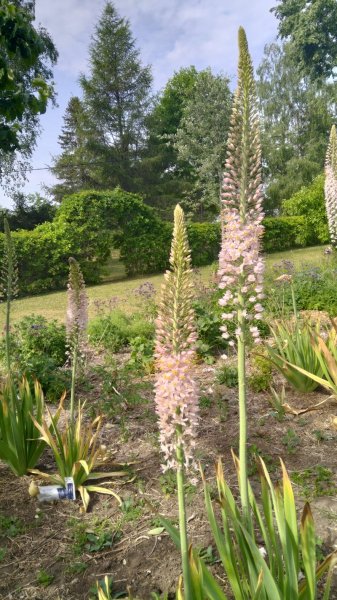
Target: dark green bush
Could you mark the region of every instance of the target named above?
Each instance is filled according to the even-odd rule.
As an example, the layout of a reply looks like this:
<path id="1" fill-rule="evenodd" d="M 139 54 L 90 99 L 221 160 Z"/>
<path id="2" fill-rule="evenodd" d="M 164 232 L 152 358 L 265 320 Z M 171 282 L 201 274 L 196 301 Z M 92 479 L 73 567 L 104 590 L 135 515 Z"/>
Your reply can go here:
<path id="1" fill-rule="evenodd" d="M 187 227 L 188 238 L 191 251 L 192 265 L 196 267 L 208 265 L 218 260 L 220 248 L 221 238 L 220 223 L 190 223 Z"/>
<path id="2" fill-rule="evenodd" d="M 50 321 L 39 315 L 31 315 L 25 317 L 20 321 L 12 326 L 10 338 L 12 362 L 14 369 L 20 378 L 24 375 L 32 382 L 37 378 L 48 400 L 54 401 L 59 399 L 69 383 L 69 378 L 66 372 L 61 370 L 66 361 L 66 340 L 65 327 L 56 321 Z M 0 360 L 5 363 L 5 342 L 3 338 L 0 345 Z"/>
<path id="3" fill-rule="evenodd" d="M 251 372 L 248 378 L 249 387 L 250 387 L 252 391 L 257 393 L 269 389 L 272 382 L 272 366 L 270 361 L 267 356 L 262 356 L 263 348 L 259 348 L 261 354 L 257 352 L 252 352 L 251 359 Z"/>
<path id="4" fill-rule="evenodd" d="M 64 287 L 67 281 L 69 256 L 73 256 L 79 263 L 87 285 L 99 282 L 103 267 L 109 256 L 112 247 L 120 249 L 120 256 L 128 275 L 144 274 L 164 271 L 168 267 L 173 224 L 162 221 L 151 207 L 145 205 L 140 197 L 117 188 L 111 191 L 85 191 L 66 197 L 58 209 L 53 222 L 39 225 L 32 231 L 20 230 L 12 234 L 16 249 L 19 269 L 21 294 L 31 294 L 44 292 Z M 320 215 L 317 226 L 312 226 L 315 210 L 312 206 L 309 220 L 306 216 L 287 216 L 264 219 L 265 233 L 263 241 L 263 249 L 268 252 L 321 243 L 324 238 L 324 229 Z M 192 223 L 187 226 L 193 266 L 202 266 L 217 261 L 220 248 L 220 222 L 215 223 Z M 0 261 L 3 250 L 3 234 L 0 234 Z"/>
<path id="5" fill-rule="evenodd" d="M 98 317 L 90 321 L 88 330 L 90 343 L 111 352 L 116 352 L 129 345 L 134 338 L 140 337 L 151 340 L 154 335 L 154 325 L 145 319 L 141 313 L 136 313 L 131 316 L 127 315 L 121 311 L 115 311 L 111 314 Z"/>
<path id="6" fill-rule="evenodd" d="M 304 247 L 320 243 L 317 238 L 313 237 L 312 232 L 307 220 L 304 216 L 293 216 L 291 217 L 271 217 L 265 218 L 263 224 L 265 228 L 263 239 L 263 250 L 266 252 L 280 251 L 298 247 Z"/>
<path id="7" fill-rule="evenodd" d="M 225 364 L 218 368 L 216 375 L 216 378 L 219 384 L 226 385 L 228 387 L 233 388 L 238 386 L 238 370 L 236 365 L 229 365 Z"/>
<path id="8" fill-rule="evenodd" d="M 322 250 L 322 259 L 321 266 L 309 265 L 303 265 L 297 269 L 292 268 L 292 285 L 294 290 L 297 308 L 299 310 L 315 310 L 326 311 L 333 317 L 337 315 L 337 287 L 336 283 L 337 275 L 337 262 L 335 256 L 325 257 Z M 279 317 L 291 312 L 293 308 L 291 285 L 287 283 L 276 282 L 274 276 L 274 281 L 269 281 L 268 286 L 268 302 L 266 305 L 267 310 L 274 316 Z M 284 268 L 281 272 L 285 272 Z"/>
<path id="9" fill-rule="evenodd" d="M 330 242 L 325 204 L 324 189 L 324 175 L 319 175 L 309 186 L 303 187 L 293 196 L 282 203 L 282 211 L 285 216 L 305 216 L 307 227 L 310 231 L 310 243 L 315 244 L 320 243 L 324 244 Z"/>

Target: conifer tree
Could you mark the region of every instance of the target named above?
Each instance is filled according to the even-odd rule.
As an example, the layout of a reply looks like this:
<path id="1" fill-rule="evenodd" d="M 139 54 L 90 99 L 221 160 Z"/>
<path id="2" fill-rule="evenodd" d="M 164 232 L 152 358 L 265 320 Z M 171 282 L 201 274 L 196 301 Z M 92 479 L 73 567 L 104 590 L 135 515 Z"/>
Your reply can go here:
<path id="1" fill-rule="evenodd" d="M 54 161 L 54 165 L 52 171 L 60 182 L 49 188 L 50 193 L 52 194 L 55 200 L 61 202 L 64 196 L 81 190 L 93 187 L 94 183 L 90 176 L 90 158 L 88 150 L 88 139 L 89 129 L 86 125 L 86 117 L 83 104 L 79 98 L 75 96 L 69 100 L 64 117 L 64 123 L 59 138 L 59 142 L 62 152 Z"/>
<path id="2" fill-rule="evenodd" d="M 92 38 L 89 54 L 90 74 L 81 76 L 80 83 L 84 93 L 83 102 L 88 122 L 89 130 L 87 134 L 89 151 L 92 164 L 90 175 L 96 182 L 96 187 L 114 187 L 118 185 L 127 190 L 134 190 L 133 178 L 145 137 L 145 119 L 148 111 L 150 99 L 149 95 L 152 79 L 150 68 L 142 66 L 139 54 L 128 21 L 120 17 L 112 3 L 107 2 Z"/>

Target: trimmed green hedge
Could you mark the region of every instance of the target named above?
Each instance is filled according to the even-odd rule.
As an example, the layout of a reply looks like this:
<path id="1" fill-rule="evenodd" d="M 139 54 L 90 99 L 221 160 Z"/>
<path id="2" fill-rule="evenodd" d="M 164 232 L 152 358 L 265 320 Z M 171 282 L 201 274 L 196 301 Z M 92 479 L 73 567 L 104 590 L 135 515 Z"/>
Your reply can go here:
<path id="1" fill-rule="evenodd" d="M 330 239 L 328 227 L 326 210 L 325 206 L 324 185 L 324 175 L 322 174 L 315 178 L 311 184 L 302 188 L 290 198 L 282 202 L 282 211 L 285 216 L 301 216 L 305 217 L 310 233 L 311 243 L 328 243 Z"/>
<path id="2" fill-rule="evenodd" d="M 31 294 L 44 292 L 65 287 L 68 274 L 68 257 L 72 256 L 79 261 L 85 279 L 88 284 L 99 283 L 102 269 L 107 260 L 112 247 L 119 249 L 121 259 L 128 275 L 146 274 L 164 271 L 168 267 L 172 230 L 172 224 L 160 220 L 154 210 L 146 205 L 140 197 L 117 188 L 107 192 L 86 191 L 67 197 L 57 211 L 54 221 L 40 225 L 31 231 L 22 230 L 12 233 L 18 259 L 20 294 Z M 287 216 L 264 219 L 265 233 L 263 241 L 264 251 L 271 252 L 321 243 L 322 238 L 318 236 L 305 216 Z M 202 266 L 217 261 L 220 247 L 220 223 L 191 223 L 187 226 L 193 266 Z M 0 261 L 3 247 L 3 234 L 0 234 Z"/>
<path id="3" fill-rule="evenodd" d="M 307 220 L 304 216 L 294 216 L 292 217 L 269 217 L 265 218 L 263 224 L 265 228 L 263 239 L 263 250 L 268 253 L 273 252 L 319 244 L 319 242 L 312 234 L 312 232 Z"/>

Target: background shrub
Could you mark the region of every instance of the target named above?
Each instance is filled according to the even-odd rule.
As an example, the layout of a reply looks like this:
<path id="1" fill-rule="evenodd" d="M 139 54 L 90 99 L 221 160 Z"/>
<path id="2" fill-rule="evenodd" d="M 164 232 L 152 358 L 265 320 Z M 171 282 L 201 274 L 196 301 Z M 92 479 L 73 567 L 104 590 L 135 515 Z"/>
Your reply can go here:
<path id="1" fill-rule="evenodd" d="M 329 235 L 324 194 L 324 175 L 319 175 L 309 186 L 303 187 L 293 196 L 282 203 L 282 211 L 285 216 L 304 216 L 306 220 L 308 230 L 310 230 L 310 235 L 309 237 L 313 244 L 320 243 L 324 244 L 329 242 Z"/>
<path id="2" fill-rule="evenodd" d="M 117 310 L 110 314 L 98 317 L 89 322 L 89 326 L 88 330 L 90 343 L 111 352 L 116 352 L 129 345 L 132 340 L 139 337 L 148 340 L 152 340 L 154 336 L 154 324 L 143 317 L 142 313 L 135 313 L 131 316 L 126 314 L 119 310 Z"/>
<path id="3" fill-rule="evenodd" d="M 69 378 L 66 372 L 59 369 L 64 366 L 67 358 L 66 353 L 66 339 L 65 326 L 55 321 L 50 321 L 39 315 L 31 315 L 25 317 L 11 328 L 10 342 L 13 367 L 20 379 L 24 374 L 32 383 L 36 378 L 40 383 L 44 392 L 49 400 L 53 401 L 58 400 L 69 383 Z M 2 338 L 0 346 L 0 360 L 5 364 L 5 342 Z"/>
<path id="4" fill-rule="evenodd" d="M 221 238 L 220 223 L 190 223 L 187 227 L 188 238 L 191 252 L 192 266 L 197 267 L 211 264 L 218 260 L 220 248 Z"/>
<path id="5" fill-rule="evenodd" d="M 298 247 L 305 247 L 319 243 L 318 239 L 314 236 L 306 218 L 303 216 L 269 217 L 265 218 L 263 224 L 265 228 L 263 239 L 263 250 L 266 252 L 280 251 Z"/>
<path id="6" fill-rule="evenodd" d="M 162 272 L 169 266 L 169 257 L 172 232 L 172 224 L 161 220 L 152 208 L 144 204 L 140 197 L 117 188 L 111 191 L 85 191 L 65 197 L 52 222 L 43 223 L 31 231 L 21 230 L 12 233 L 16 248 L 19 270 L 21 294 L 33 294 L 66 287 L 69 256 L 73 256 L 79 263 L 87 284 L 98 283 L 112 248 L 118 249 L 127 274 L 132 275 Z M 316 187 L 321 194 L 322 181 L 318 178 L 308 193 L 306 187 L 283 205 L 287 213 L 303 211 L 297 216 L 269 217 L 264 220 L 265 232 L 263 243 L 264 251 L 271 252 L 321 243 L 328 238 L 321 196 L 316 196 Z M 212 223 L 190 223 L 187 227 L 193 265 L 197 267 L 212 263 L 218 258 L 220 246 L 220 222 Z M 0 237 L 0 261 L 3 251 L 3 233 Z"/>
<path id="7" fill-rule="evenodd" d="M 337 289 L 336 285 L 337 271 L 337 261 L 335 255 L 324 257 L 322 249 L 322 262 L 320 266 L 308 264 L 304 264 L 295 269 L 291 262 L 287 261 L 292 278 L 292 284 L 279 282 L 275 280 L 278 275 L 287 271 L 287 265 L 281 262 L 279 270 L 277 263 L 274 267 L 274 273 L 269 274 L 267 282 L 268 288 L 268 301 L 266 308 L 270 314 L 276 317 L 285 316 L 293 311 L 293 307 L 291 285 L 293 286 L 297 308 L 299 310 L 314 310 L 325 311 L 333 317 L 337 315 Z"/>

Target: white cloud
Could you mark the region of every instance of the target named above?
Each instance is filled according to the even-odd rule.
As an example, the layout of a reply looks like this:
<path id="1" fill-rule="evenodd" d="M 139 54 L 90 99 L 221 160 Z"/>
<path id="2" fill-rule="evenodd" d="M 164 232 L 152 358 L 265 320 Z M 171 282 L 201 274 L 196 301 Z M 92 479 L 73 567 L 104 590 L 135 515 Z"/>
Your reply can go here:
<path id="1" fill-rule="evenodd" d="M 152 65 L 156 90 L 162 88 L 175 71 L 181 67 L 193 64 L 199 69 L 210 66 L 214 72 L 222 72 L 235 76 L 237 59 L 237 30 L 240 25 L 245 26 L 251 52 L 256 66 L 261 57 L 264 45 L 276 36 L 276 21 L 269 11 L 277 0 L 115 0 L 115 6 L 120 15 L 129 19 L 132 31 L 136 39 L 143 63 Z M 55 72 L 56 87 L 58 94 L 59 109 L 48 109 L 42 120 L 44 130 L 33 158 L 33 167 L 39 167 L 50 163 L 50 157 L 59 153 L 57 141 L 65 108 L 71 95 L 79 92 L 77 83 L 80 72 L 87 70 L 88 50 L 91 36 L 105 4 L 105 0 L 36 0 L 36 18 L 50 33 L 59 52 L 59 59 Z M 34 171 L 26 190 L 39 189 L 39 182 L 50 178 L 46 171 Z"/>
<path id="2" fill-rule="evenodd" d="M 184 65 L 194 64 L 198 67 L 210 66 L 216 71 L 234 72 L 237 53 L 236 46 L 236 36 L 239 25 L 245 26 L 253 55 L 259 57 L 264 44 L 274 36 L 276 31 L 276 21 L 269 11 L 276 0 L 236 0 L 235 4 L 230 0 L 116 0 L 115 5 L 120 15 L 129 19 L 144 63 L 153 65 L 156 87 L 161 87 L 172 73 Z M 77 77 L 79 72 L 87 69 L 87 55 L 90 38 L 104 6 L 105 0 L 55 0 L 51 2 L 44 0 L 36 0 L 36 17 L 50 32 L 60 53 L 60 57 L 57 70 Z"/>

